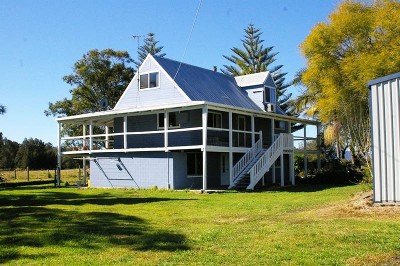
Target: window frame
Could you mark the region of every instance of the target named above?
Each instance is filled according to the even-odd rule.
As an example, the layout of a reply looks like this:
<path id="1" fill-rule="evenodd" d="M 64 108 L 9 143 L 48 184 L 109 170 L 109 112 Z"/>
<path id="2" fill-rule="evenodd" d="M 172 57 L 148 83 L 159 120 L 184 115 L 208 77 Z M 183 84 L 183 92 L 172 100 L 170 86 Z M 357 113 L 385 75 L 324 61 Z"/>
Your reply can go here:
<path id="1" fill-rule="evenodd" d="M 187 152 L 187 160 L 186 165 L 187 169 L 186 170 L 186 174 L 187 178 L 200 177 L 204 176 L 203 175 L 203 170 L 202 163 L 203 157 L 201 152 Z M 189 169 L 188 165 L 189 161 L 189 155 L 194 155 L 194 172 L 193 174 L 189 174 Z M 199 167 L 200 165 L 200 169 Z"/>
<path id="2" fill-rule="evenodd" d="M 288 122 L 281 120 L 275 120 L 274 127 L 275 129 L 280 130 L 285 130 L 286 128 L 286 123 Z M 283 128 L 282 126 L 283 124 Z"/>
<path id="3" fill-rule="evenodd" d="M 207 121 L 207 126 L 207 127 L 214 128 L 218 128 L 222 129 L 223 128 L 222 125 L 222 113 L 218 112 L 210 111 L 208 113 L 208 118 L 207 120 L 210 118 L 210 114 L 212 117 L 212 125 L 209 125 L 208 122 L 210 121 Z M 220 118 L 220 120 L 219 127 L 214 126 L 216 125 L 215 120 L 216 122 L 215 117 L 215 116 L 219 116 Z"/>
<path id="4" fill-rule="evenodd" d="M 147 72 L 140 72 L 139 75 L 139 90 L 146 90 L 159 89 L 160 87 L 160 71 L 151 71 Z M 156 73 L 157 75 L 157 85 L 159 86 L 151 87 L 150 86 L 150 75 Z M 147 76 L 147 86 L 149 87 L 143 88 L 141 86 L 141 84 L 142 76 L 146 76 L 145 75 Z"/>
<path id="5" fill-rule="evenodd" d="M 157 129 L 159 130 L 163 130 L 165 127 L 164 123 L 165 113 L 163 112 L 159 112 L 161 113 L 157 113 Z M 168 118 L 171 118 L 169 117 L 171 113 L 175 113 L 176 114 L 176 118 L 177 122 L 179 121 L 178 117 L 179 111 L 176 111 L 172 112 L 168 112 Z M 169 129 L 173 129 L 180 128 L 180 123 L 176 124 L 178 125 L 173 126 L 169 125 L 168 128 Z M 162 122 L 163 125 L 160 127 L 160 122 L 162 121 Z M 162 119 L 161 121 L 160 119 L 160 115 L 162 115 Z M 170 119 L 168 119 L 168 122 L 170 122 Z"/>
<path id="6" fill-rule="evenodd" d="M 265 86 L 264 91 L 264 101 L 265 103 L 269 103 L 276 104 L 277 99 L 276 98 L 276 89 L 275 87 Z M 267 95 L 267 89 L 268 91 L 269 100 L 268 102 Z"/>

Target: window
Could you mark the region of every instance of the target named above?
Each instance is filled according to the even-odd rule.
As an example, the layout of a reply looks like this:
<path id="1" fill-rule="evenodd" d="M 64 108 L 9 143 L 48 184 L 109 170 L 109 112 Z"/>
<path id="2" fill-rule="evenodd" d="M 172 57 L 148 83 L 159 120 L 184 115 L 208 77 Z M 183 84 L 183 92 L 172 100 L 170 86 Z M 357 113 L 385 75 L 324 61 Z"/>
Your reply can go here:
<path id="1" fill-rule="evenodd" d="M 151 72 L 153 73 L 141 74 L 140 77 L 140 89 L 156 88 L 159 87 L 159 72 Z"/>
<path id="2" fill-rule="evenodd" d="M 176 128 L 180 127 L 179 121 L 178 120 L 178 116 L 179 112 L 170 112 L 169 115 L 169 128 Z M 164 113 L 159 113 L 158 115 L 158 119 L 157 123 L 158 129 L 164 129 Z"/>
<path id="3" fill-rule="evenodd" d="M 158 129 L 163 129 L 164 127 L 164 113 L 159 113 L 158 116 L 158 122 L 157 120 Z"/>
<path id="4" fill-rule="evenodd" d="M 269 103 L 273 103 L 276 104 L 276 89 L 272 87 L 265 87 L 265 91 L 264 95 L 265 99 L 265 102 Z"/>
<path id="5" fill-rule="evenodd" d="M 220 113 L 209 112 L 208 115 L 208 123 L 207 121 L 208 127 L 217 128 L 222 128 L 222 114 Z"/>
<path id="6" fill-rule="evenodd" d="M 242 131 L 246 131 L 246 118 L 243 116 L 238 116 L 238 127 L 237 129 Z"/>
<path id="7" fill-rule="evenodd" d="M 275 121 L 275 128 L 278 129 L 285 129 L 286 123 L 285 121 Z"/>
<path id="8" fill-rule="evenodd" d="M 202 154 L 200 153 L 187 153 L 187 176 L 198 176 L 202 175 Z"/>

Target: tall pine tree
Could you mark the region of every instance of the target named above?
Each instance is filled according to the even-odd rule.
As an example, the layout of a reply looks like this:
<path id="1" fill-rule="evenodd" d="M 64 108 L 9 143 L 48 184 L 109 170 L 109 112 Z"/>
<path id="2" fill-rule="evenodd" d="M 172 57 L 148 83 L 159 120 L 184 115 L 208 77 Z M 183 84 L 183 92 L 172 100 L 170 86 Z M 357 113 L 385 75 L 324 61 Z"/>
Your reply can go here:
<path id="1" fill-rule="evenodd" d="M 135 62 L 137 68 L 139 68 L 142 63 L 148 54 L 155 55 L 160 57 L 164 57 L 167 53 L 161 53 L 163 46 L 158 46 L 156 45 L 160 42 L 155 40 L 155 34 L 150 32 L 150 34 L 149 32 L 144 40 L 144 44 L 138 48 L 138 62 Z"/>
<path id="2" fill-rule="evenodd" d="M 0 114 L 2 115 L 6 113 L 6 107 L 5 106 L 0 104 Z"/>
<path id="3" fill-rule="evenodd" d="M 230 48 L 234 55 L 228 56 L 224 55 L 224 57 L 234 65 L 224 65 L 225 69 L 221 69 L 222 72 L 227 75 L 236 76 L 251 74 L 266 71 L 270 71 L 277 87 L 277 101 L 280 108 L 287 114 L 293 116 L 298 116 L 291 104 L 291 93 L 286 93 L 288 88 L 294 83 L 292 82 L 287 83 L 285 80 L 286 72 L 282 72 L 283 65 L 270 66 L 275 62 L 275 58 L 278 53 L 272 51 L 274 46 L 268 47 L 264 47 L 263 42 L 265 41 L 260 38 L 262 34 L 259 28 L 255 28 L 253 24 L 249 24 L 245 31 L 244 39 L 242 41 L 243 49 L 237 48 L 238 47 Z M 294 127 L 293 129 L 298 129 L 298 127 Z"/>

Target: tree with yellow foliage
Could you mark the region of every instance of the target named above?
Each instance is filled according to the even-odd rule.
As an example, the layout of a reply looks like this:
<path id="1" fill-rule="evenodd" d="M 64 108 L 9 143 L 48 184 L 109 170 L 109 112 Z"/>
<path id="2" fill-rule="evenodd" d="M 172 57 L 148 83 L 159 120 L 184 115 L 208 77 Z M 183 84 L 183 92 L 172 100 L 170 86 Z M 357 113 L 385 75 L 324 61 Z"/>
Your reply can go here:
<path id="1" fill-rule="evenodd" d="M 298 103 L 304 108 L 308 108 L 322 120 L 328 128 L 340 124 L 343 130 L 331 130 L 330 133 L 335 132 L 348 134 L 352 155 L 359 159 L 364 160 L 369 152 L 370 145 L 369 138 L 368 91 L 366 84 L 370 80 L 400 71 L 400 2 L 393 0 L 378 0 L 370 2 L 348 0 L 342 2 L 328 18 L 327 22 L 318 23 L 300 46 L 301 51 L 307 60 L 306 67 L 301 73 L 301 83 L 307 88 L 299 98 Z M 339 142 L 339 136 L 335 137 Z"/>

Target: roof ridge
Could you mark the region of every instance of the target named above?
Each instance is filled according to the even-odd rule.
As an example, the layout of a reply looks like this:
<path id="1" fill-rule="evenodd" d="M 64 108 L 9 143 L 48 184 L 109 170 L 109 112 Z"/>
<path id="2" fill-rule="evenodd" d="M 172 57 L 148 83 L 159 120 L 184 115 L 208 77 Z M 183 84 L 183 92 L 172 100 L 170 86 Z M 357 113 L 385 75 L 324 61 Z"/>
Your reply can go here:
<path id="1" fill-rule="evenodd" d="M 156 60 L 159 59 L 163 60 L 167 60 L 180 64 L 196 68 L 207 71 L 218 74 L 225 76 L 223 77 L 234 78 L 234 76 L 230 76 L 223 73 L 202 67 L 201 67 L 194 65 L 183 62 L 182 62 L 172 59 L 164 57 L 154 56 L 153 54 L 153 56 Z"/>

